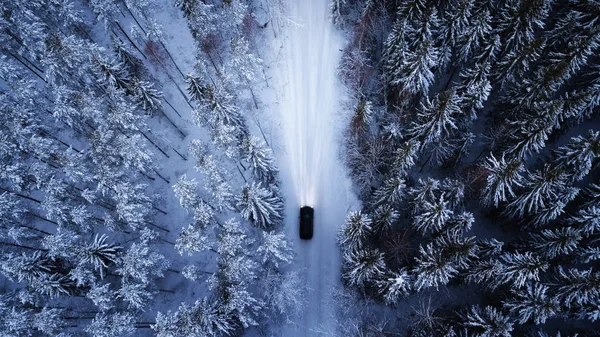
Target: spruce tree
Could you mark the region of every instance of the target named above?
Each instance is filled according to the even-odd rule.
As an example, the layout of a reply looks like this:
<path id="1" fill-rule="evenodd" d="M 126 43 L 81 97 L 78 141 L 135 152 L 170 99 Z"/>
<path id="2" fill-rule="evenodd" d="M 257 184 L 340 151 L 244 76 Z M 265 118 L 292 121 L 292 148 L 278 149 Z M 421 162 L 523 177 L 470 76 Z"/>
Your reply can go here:
<path id="1" fill-rule="evenodd" d="M 408 296 L 412 288 L 412 277 L 405 269 L 401 269 L 396 272 L 385 274 L 377 281 L 377 285 L 379 293 L 383 298 L 385 303 L 389 305 L 394 305 L 401 299 Z"/>
<path id="2" fill-rule="evenodd" d="M 553 287 L 555 298 L 563 305 L 570 309 L 576 307 L 583 307 L 597 303 L 600 296 L 600 273 L 596 272 L 592 269 L 584 270 L 574 269 L 576 268 L 565 269 L 559 266 L 555 284 Z"/>
<path id="3" fill-rule="evenodd" d="M 429 243 L 426 247 L 420 246 L 419 250 L 419 254 L 416 259 L 416 266 L 412 269 L 412 274 L 415 275 L 414 289 L 418 291 L 425 288 L 432 287 L 439 288 L 439 286 L 447 284 L 451 279 L 455 277 L 458 272 L 455 265 L 447 258 L 442 254 L 441 250 Z"/>
<path id="4" fill-rule="evenodd" d="M 135 331 L 134 324 L 134 318 L 131 314 L 125 313 L 118 313 L 110 314 L 98 313 L 95 317 L 85 331 L 92 335 L 94 337 L 115 337 Z"/>
<path id="5" fill-rule="evenodd" d="M 362 287 L 369 283 L 374 282 L 380 278 L 386 272 L 386 267 L 383 253 L 376 249 L 364 248 L 358 248 L 354 249 L 348 249 L 343 256 L 343 273 L 342 275 L 345 281 L 350 285 Z"/>
<path id="6" fill-rule="evenodd" d="M 571 227 L 563 227 L 554 230 L 546 229 L 541 231 L 541 233 L 532 235 L 529 244 L 535 251 L 543 255 L 549 259 L 552 259 L 561 255 L 568 255 L 574 252 L 579 246 L 580 242 L 582 239 L 582 232 Z"/>
<path id="7" fill-rule="evenodd" d="M 523 254 L 516 252 L 514 253 L 504 253 L 501 257 L 503 265 L 499 273 L 504 283 L 509 282 L 516 288 L 521 288 L 525 285 L 527 281 L 539 281 L 539 277 L 540 273 L 544 272 L 549 268 L 549 263 L 534 255 L 530 252 L 526 252 Z"/>
<path id="8" fill-rule="evenodd" d="M 570 180 L 578 181 L 584 178 L 590 171 L 595 160 L 600 154 L 600 132 L 595 132 L 590 130 L 586 138 L 580 135 L 571 139 L 571 141 L 565 146 L 559 148 L 555 154 L 557 161 L 568 171 L 572 174 Z"/>
<path id="9" fill-rule="evenodd" d="M 548 287 L 539 283 L 536 282 L 532 283 L 527 283 L 526 287 L 521 289 L 512 289 L 513 296 L 503 303 L 506 308 L 518 318 L 520 324 L 524 324 L 531 320 L 536 324 L 544 324 L 547 320 L 560 313 L 560 306 L 557 300 L 548 295 Z"/>
<path id="10" fill-rule="evenodd" d="M 104 270 L 112 264 L 116 264 L 118 261 L 118 253 L 121 247 L 115 244 L 111 244 L 106 242 L 108 238 L 105 234 L 100 236 L 96 235 L 93 242 L 89 243 L 79 251 L 80 260 L 79 263 L 84 264 L 88 263 L 94 266 L 94 269 L 99 270 L 102 278 L 104 277 Z"/>
<path id="11" fill-rule="evenodd" d="M 449 202 L 444 200 L 442 195 L 438 200 L 434 202 L 424 201 L 418 214 L 415 215 L 413 219 L 413 227 L 424 233 L 431 232 L 437 232 L 443 229 L 453 212 L 449 207 Z"/>
<path id="12" fill-rule="evenodd" d="M 405 180 L 399 177 L 392 177 L 385 180 L 381 186 L 376 190 L 373 196 L 375 206 L 376 205 L 387 205 L 394 206 L 398 205 L 403 198 L 405 193 L 406 184 L 405 186 Z"/>
<path id="13" fill-rule="evenodd" d="M 526 214 L 536 212 L 555 201 L 555 197 L 565 189 L 567 178 L 567 174 L 561 169 L 546 164 L 542 169 L 533 173 L 529 173 L 523 184 L 523 191 L 512 201 L 508 204 L 505 213 L 512 217 L 521 217 Z"/>
<path id="14" fill-rule="evenodd" d="M 458 96 L 454 90 L 449 89 L 434 96 L 433 100 L 426 98 L 424 103 L 421 104 L 418 114 L 418 120 L 412 124 L 409 132 L 412 137 L 421 141 L 425 144 L 436 143 L 449 136 L 452 131 L 458 128 L 456 118 L 461 112 Z"/>
<path id="15" fill-rule="evenodd" d="M 250 222 L 258 228 L 267 229 L 273 228 L 279 226 L 283 218 L 283 204 L 281 199 L 270 190 L 264 187 L 259 183 L 252 182 L 250 185 L 246 185 L 242 190 L 241 194 L 237 199 L 237 206 L 243 218 Z"/>
<path id="16" fill-rule="evenodd" d="M 480 306 L 473 306 L 463 316 L 463 324 L 471 334 L 472 336 L 483 337 L 510 337 L 513 329 L 513 324 L 510 317 L 505 315 L 499 310 L 491 306 L 487 306 L 482 309 Z"/>
<path id="17" fill-rule="evenodd" d="M 173 188 L 176 196 L 179 200 L 181 207 L 188 212 L 192 212 L 200 202 L 200 199 L 197 193 L 197 183 L 195 179 L 188 180 L 186 174 L 183 174 L 177 181 Z"/>
<path id="18" fill-rule="evenodd" d="M 367 244 L 367 242 L 372 230 L 372 220 L 370 216 L 359 211 L 352 211 L 347 216 L 345 222 L 340 231 L 338 239 L 338 243 L 343 250 L 351 250 L 364 248 Z"/>
<path id="19" fill-rule="evenodd" d="M 266 145 L 264 141 L 256 137 L 248 135 L 244 139 L 242 143 L 242 154 L 245 160 L 249 163 L 255 178 L 265 184 L 270 184 L 274 182 L 277 171 L 275 167 L 272 151 Z"/>

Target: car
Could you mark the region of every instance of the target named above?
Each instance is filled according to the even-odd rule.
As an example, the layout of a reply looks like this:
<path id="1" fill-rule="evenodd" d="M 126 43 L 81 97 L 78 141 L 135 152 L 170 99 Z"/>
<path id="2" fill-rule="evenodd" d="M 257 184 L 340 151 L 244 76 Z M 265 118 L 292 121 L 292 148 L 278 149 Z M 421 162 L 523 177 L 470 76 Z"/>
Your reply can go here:
<path id="1" fill-rule="evenodd" d="M 300 208 L 300 223 L 299 230 L 300 238 L 304 240 L 309 240 L 313 237 L 314 209 L 309 206 L 304 206 Z"/>

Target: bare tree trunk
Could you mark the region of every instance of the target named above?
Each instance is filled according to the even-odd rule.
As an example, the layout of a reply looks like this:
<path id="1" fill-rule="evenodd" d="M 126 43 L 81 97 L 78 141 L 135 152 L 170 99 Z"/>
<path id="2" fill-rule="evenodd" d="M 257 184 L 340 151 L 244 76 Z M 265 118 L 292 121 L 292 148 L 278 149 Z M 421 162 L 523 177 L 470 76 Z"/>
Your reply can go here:
<path id="1" fill-rule="evenodd" d="M 182 139 L 186 137 L 186 136 L 179 128 L 166 114 L 162 109 L 157 110 L 164 116 L 167 120 L 176 130 L 180 135 Z"/>
<path id="2" fill-rule="evenodd" d="M 25 63 L 15 55 L 10 52 L 7 53 L 9 54 L 20 63 L 29 70 L 35 75 L 39 78 L 45 83 L 47 84 L 48 82 L 40 75 L 35 71 L 28 65 Z"/>
<path id="3" fill-rule="evenodd" d="M 155 147 L 166 157 L 169 158 L 171 157 L 161 148 L 153 141 L 141 130 L 138 131 Z"/>
<path id="4" fill-rule="evenodd" d="M 181 119 L 182 117 L 182 116 L 173 106 L 167 99 L 163 97 L 163 99 L 173 110 Z"/>
<path id="5" fill-rule="evenodd" d="M 236 165 L 236 167 L 238 170 L 238 171 L 242 177 L 245 183 L 247 183 L 247 181 L 241 170 L 238 168 L 240 167 Z"/>
<path id="6" fill-rule="evenodd" d="M 153 168 L 152 170 L 154 171 L 157 176 L 158 176 L 164 181 L 169 184 L 170 184 L 170 181 L 159 173 L 156 169 Z"/>
<path id="7" fill-rule="evenodd" d="M 48 251 L 48 249 L 39 248 L 35 248 L 18 244 L 4 242 L 0 242 L 0 246 L 4 245 L 7 246 L 11 246 L 26 249 L 38 251 Z"/>
<path id="8" fill-rule="evenodd" d="M 145 59 L 147 59 L 147 57 L 142 51 L 134 42 L 123 29 L 118 21 L 115 21 L 115 23 L 119 29 L 130 43 L 144 58 Z M 116 37 L 118 35 L 113 31 L 113 33 Z"/>

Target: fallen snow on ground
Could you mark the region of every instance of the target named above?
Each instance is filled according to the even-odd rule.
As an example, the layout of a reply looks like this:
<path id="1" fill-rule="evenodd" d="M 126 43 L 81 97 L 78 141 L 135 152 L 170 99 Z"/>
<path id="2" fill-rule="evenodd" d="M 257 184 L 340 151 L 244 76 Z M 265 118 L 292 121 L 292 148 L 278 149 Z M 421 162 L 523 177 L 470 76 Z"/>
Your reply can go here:
<path id="1" fill-rule="evenodd" d="M 350 191 L 351 184 L 347 176 L 344 164 L 340 158 L 341 131 L 347 123 L 340 113 L 342 90 L 337 80 L 336 71 L 341 54 L 342 39 L 329 20 L 328 2 L 321 0 L 290 1 L 288 23 L 274 43 L 282 47 L 281 59 L 274 71 L 274 79 L 281 91 L 278 95 L 279 106 L 278 135 L 285 144 L 284 149 L 275 151 L 281 171 L 282 190 L 286 199 L 286 230 L 296 249 L 297 261 L 293 268 L 298 269 L 308 290 L 307 305 L 303 312 L 289 318 L 291 322 L 283 328 L 282 336 L 335 335 L 336 318 L 332 315 L 336 312 L 332 297 L 332 290 L 340 286 L 340 258 L 336 240 L 338 230 L 350 208 L 357 208 L 357 199 Z M 309 205 L 315 208 L 314 237 L 309 241 L 299 240 L 298 229 L 299 208 L 304 205 Z"/>

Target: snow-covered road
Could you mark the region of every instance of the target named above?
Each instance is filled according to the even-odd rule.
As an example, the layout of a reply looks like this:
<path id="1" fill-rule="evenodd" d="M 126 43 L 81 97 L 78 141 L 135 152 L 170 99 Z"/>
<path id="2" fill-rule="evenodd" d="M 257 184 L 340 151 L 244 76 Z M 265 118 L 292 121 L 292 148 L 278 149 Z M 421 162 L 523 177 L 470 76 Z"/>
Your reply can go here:
<path id="1" fill-rule="evenodd" d="M 285 88 L 280 103 L 280 109 L 282 128 L 281 132 L 286 144 L 285 151 L 277 154 L 283 178 L 283 192 L 287 201 L 286 226 L 289 236 L 294 242 L 298 262 L 294 265 L 306 279 L 304 283 L 308 289 L 306 310 L 291 318 L 292 323 L 285 327 L 282 336 L 335 336 L 335 305 L 332 300 L 331 291 L 340 284 L 340 257 L 336 242 L 336 235 L 351 205 L 356 202 L 350 191 L 350 184 L 347 178 L 344 165 L 339 158 L 341 141 L 340 134 L 345 124 L 339 114 L 339 109 L 341 90 L 336 77 L 336 70 L 341 54 L 342 42 L 329 19 L 328 0 L 290 0 L 290 16 L 294 23 L 288 26 L 284 35 L 283 60 L 279 79 Z M 301 241 L 298 235 L 298 224 L 299 208 L 303 205 L 313 206 L 315 210 L 315 226 L 313 240 Z"/>

